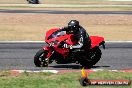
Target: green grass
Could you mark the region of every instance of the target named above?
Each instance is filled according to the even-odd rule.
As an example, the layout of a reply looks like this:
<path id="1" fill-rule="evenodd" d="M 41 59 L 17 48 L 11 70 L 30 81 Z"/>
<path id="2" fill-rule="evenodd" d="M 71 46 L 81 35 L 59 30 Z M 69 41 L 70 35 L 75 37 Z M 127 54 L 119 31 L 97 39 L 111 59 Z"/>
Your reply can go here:
<path id="1" fill-rule="evenodd" d="M 81 75 L 81 73 L 74 72 L 70 73 L 59 74 L 45 73 L 28 73 L 26 72 L 18 76 L 10 76 L 10 75 L 7 71 L 0 74 L 0 88 L 83 88 L 85 87 L 82 87 L 79 83 L 79 79 Z M 102 71 L 98 72 L 89 74 L 89 78 L 92 79 L 128 79 L 132 81 L 132 75 L 131 73 L 115 72 Z M 84 88 L 88 88 L 132 88 L 132 86 L 117 86 L 119 87 L 115 86 L 89 86 L 87 87 Z M 2 75 L 5 74 L 7 75 Z"/>
<path id="2" fill-rule="evenodd" d="M 23 6 L 25 5 L 20 6 L 16 5 L 17 6 L 13 5 L 15 6 L 0 6 L 0 9 L 12 9 L 23 8 L 27 9 L 25 8 L 36 8 L 49 9 L 60 9 L 60 8 L 64 10 L 67 9 L 72 9 L 70 10 L 74 9 L 78 9 L 79 11 L 79 9 L 84 10 L 104 10 L 102 9 L 108 10 L 106 9 L 113 10 L 132 10 L 132 6 L 128 7 L 121 6 L 123 7 L 119 6 L 120 7 L 116 6 L 108 6 L 110 7 L 104 6 L 105 7 L 92 6 L 88 7 L 90 6 L 86 6 L 82 7 L 83 6 L 70 5 L 66 6 L 68 5 L 64 6 L 60 5 L 62 6 L 57 5 L 56 7 L 56 5 L 54 6 L 48 5 L 50 6 L 46 5 L 34 6 L 27 5 Z"/>
<path id="3" fill-rule="evenodd" d="M 2 8 L 6 9 L 17 8 L 32 8 L 34 7 L 26 6 L 0 6 L 1 10 Z"/>

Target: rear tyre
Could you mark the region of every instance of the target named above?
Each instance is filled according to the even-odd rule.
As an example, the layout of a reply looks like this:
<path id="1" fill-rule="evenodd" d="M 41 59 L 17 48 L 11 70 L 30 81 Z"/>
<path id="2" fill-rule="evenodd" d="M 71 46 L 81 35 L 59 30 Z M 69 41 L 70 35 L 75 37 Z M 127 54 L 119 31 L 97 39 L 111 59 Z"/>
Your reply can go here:
<path id="1" fill-rule="evenodd" d="M 100 47 L 95 47 L 95 48 L 91 50 L 88 57 L 84 56 L 86 57 L 82 56 L 85 57 L 80 60 L 83 60 L 79 63 L 83 66 L 82 67 L 90 68 L 94 65 L 100 60 L 102 53 L 100 49 L 98 48 Z"/>
<path id="2" fill-rule="evenodd" d="M 48 52 L 42 49 L 38 51 L 34 57 L 34 63 L 36 67 L 47 67 L 48 65 L 48 59 L 46 57 L 47 53 Z"/>

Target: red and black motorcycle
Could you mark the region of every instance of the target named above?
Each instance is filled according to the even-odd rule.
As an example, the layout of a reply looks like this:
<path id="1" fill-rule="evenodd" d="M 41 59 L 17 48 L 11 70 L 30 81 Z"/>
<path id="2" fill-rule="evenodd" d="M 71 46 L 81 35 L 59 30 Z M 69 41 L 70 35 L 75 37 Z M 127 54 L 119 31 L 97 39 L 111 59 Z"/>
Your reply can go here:
<path id="1" fill-rule="evenodd" d="M 46 36 L 45 39 L 46 45 L 44 45 L 42 49 L 38 51 L 34 57 L 34 64 L 38 67 L 47 67 L 48 65 L 49 64 L 53 62 L 54 61 L 58 64 L 76 63 L 79 63 L 81 66 L 86 67 L 90 67 L 94 65 L 100 60 L 102 53 L 99 47 L 100 46 L 102 45 L 104 49 L 105 47 L 105 42 L 103 37 L 95 36 L 90 36 L 91 42 L 91 46 L 88 52 L 84 51 L 86 50 L 78 49 L 70 49 L 70 47 L 67 48 L 63 46 L 66 45 L 73 45 L 77 43 L 78 42 L 74 39 L 73 34 L 67 34 L 63 31 L 59 31 L 59 28 L 53 28 L 55 29 L 50 29 L 50 30 L 46 32 Z"/>

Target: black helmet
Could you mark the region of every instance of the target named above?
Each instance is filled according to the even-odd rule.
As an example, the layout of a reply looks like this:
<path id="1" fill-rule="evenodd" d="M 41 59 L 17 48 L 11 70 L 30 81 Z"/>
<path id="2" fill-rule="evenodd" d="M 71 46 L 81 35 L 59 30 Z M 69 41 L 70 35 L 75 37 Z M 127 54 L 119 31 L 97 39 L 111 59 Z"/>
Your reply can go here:
<path id="1" fill-rule="evenodd" d="M 79 21 L 75 20 L 71 20 L 68 24 L 68 27 L 70 30 L 77 31 L 79 30 Z"/>

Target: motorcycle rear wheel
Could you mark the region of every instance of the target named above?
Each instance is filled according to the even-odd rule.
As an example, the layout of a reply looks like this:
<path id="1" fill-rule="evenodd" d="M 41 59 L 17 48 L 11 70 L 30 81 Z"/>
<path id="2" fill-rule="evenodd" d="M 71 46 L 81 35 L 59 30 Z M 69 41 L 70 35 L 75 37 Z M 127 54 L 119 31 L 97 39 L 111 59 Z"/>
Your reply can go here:
<path id="1" fill-rule="evenodd" d="M 38 51 L 34 57 L 34 63 L 36 67 L 47 67 L 48 65 L 48 61 L 46 61 L 46 57 L 45 56 L 47 55 L 47 51 L 46 51 L 42 49 Z"/>
<path id="2" fill-rule="evenodd" d="M 85 56 L 82 56 L 85 58 L 81 58 L 81 62 L 79 63 L 83 66 L 81 67 L 85 67 L 90 68 L 94 65 L 100 60 L 102 53 L 100 49 L 98 48 L 100 47 L 95 47 L 95 48 L 91 50 L 89 58 Z"/>

